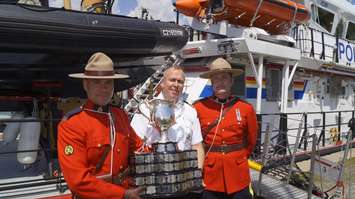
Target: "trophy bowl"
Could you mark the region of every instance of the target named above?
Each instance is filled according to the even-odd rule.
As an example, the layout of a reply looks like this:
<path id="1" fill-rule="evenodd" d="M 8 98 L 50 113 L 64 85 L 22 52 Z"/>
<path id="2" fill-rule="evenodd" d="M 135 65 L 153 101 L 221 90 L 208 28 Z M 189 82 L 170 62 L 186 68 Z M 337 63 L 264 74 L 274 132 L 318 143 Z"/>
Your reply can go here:
<path id="1" fill-rule="evenodd" d="M 151 101 L 151 113 L 150 117 L 153 124 L 160 132 L 161 134 L 161 142 L 166 142 L 166 132 L 175 122 L 174 108 L 174 104 L 168 101 L 159 99 L 155 99 Z"/>
<path id="2" fill-rule="evenodd" d="M 175 122 L 174 110 L 174 106 L 171 102 L 164 100 L 158 99 L 156 99 L 152 101 L 152 106 L 151 117 L 152 121 L 157 128 L 161 131 L 165 131 L 169 129 Z"/>

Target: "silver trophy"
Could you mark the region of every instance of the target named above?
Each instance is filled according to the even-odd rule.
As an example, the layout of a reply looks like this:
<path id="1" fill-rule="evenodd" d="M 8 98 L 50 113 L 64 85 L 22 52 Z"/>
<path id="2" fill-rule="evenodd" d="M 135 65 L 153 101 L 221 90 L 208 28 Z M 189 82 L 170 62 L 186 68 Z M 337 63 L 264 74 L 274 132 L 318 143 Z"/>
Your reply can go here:
<path id="1" fill-rule="evenodd" d="M 157 128 L 161 135 L 160 143 L 164 143 L 168 142 L 167 137 L 167 131 L 171 126 L 175 124 L 174 106 L 175 106 L 173 103 L 166 100 L 158 99 L 154 99 L 149 101 L 144 101 L 146 106 L 149 110 L 150 112 L 149 118 L 139 107 L 141 113 L 146 117 L 147 117 L 152 125 L 156 128 Z"/>
<path id="2" fill-rule="evenodd" d="M 131 174 L 134 178 L 134 182 L 136 186 L 143 186 L 147 188 L 140 194 L 145 198 L 157 198 L 180 197 L 185 195 L 192 190 L 197 190 L 202 188 L 202 175 L 201 171 L 198 167 L 197 155 L 197 151 L 193 150 L 189 150 L 179 151 L 176 142 L 172 142 L 167 139 L 167 132 L 170 127 L 175 124 L 174 104 L 168 101 L 159 99 L 154 99 L 150 101 L 143 101 L 148 109 L 143 109 L 143 107 L 137 106 L 142 114 L 149 119 L 150 123 L 160 132 L 161 136 L 160 141 L 152 144 L 152 152 L 142 153 L 135 153 L 130 161 L 131 165 Z"/>

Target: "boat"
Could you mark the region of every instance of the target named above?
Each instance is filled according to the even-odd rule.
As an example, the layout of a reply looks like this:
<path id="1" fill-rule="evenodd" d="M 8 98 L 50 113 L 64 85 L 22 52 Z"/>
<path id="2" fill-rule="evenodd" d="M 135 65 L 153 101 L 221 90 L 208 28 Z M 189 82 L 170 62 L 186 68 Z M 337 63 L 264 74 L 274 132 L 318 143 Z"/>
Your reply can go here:
<path id="1" fill-rule="evenodd" d="M 207 70 L 206 65 L 211 57 L 218 56 L 225 56 L 234 67 L 243 69 L 246 73 L 234 81 L 238 85 L 233 92 L 254 105 L 258 114 L 264 118 L 265 123 L 272 122 L 275 127 L 283 128 L 282 119 L 289 132 L 288 143 L 295 143 L 296 130 L 303 115 L 307 114 L 307 124 L 313 128 L 306 129 L 307 133 L 316 132 L 318 136 L 325 136 L 326 141 L 331 138 L 330 132 L 337 132 L 337 135 L 348 131 L 347 121 L 354 116 L 355 88 L 355 61 L 354 57 L 355 39 L 355 6 L 346 1 L 309 1 L 305 0 L 302 4 L 306 10 L 310 10 L 311 18 L 306 24 L 299 24 L 290 29 L 286 35 L 273 35 L 259 27 L 239 26 L 229 25 L 225 30 L 221 30 L 220 24 L 203 23 L 197 15 L 191 24 L 196 28 L 195 42 L 189 42 L 180 52 L 185 59 L 186 70 L 188 75 L 186 90 L 187 101 L 192 103 L 196 100 L 211 95 L 211 83 L 203 79 L 197 78 L 199 73 Z M 210 37 L 197 36 L 204 31 L 210 31 Z M 331 128 L 325 124 L 333 124 Z M 254 1 L 248 1 L 252 6 Z"/>
<path id="2" fill-rule="evenodd" d="M 173 23 L 155 21 L 153 20 L 148 21 L 130 17 L 82 12 L 51 8 L 16 4 L 8 4 L 0 3 L 0 43 L 1 51 L 32 52 L 46 52 L 87 53 L 91 53 L 99 51 L 103 51 L 109 54 L 125 56 L 134 55 L 165 55 L 177 50 L 184 46 L 187 41 L 187 32 L 181 27 Z"/>
<path id="3" fill-rule="evenodd" d="M 355 84 L 354 80 L 355 72 L 355 58 L 354 54 L 355 42 L 355 6 L 346 1 L 334 1 L 330 0 L 310 1 L 293 1 L 309 12 L 304 19 L 311 17 L 307 23 L 295 25 L 283 35 L 274 35 L 262 28 L 257 26 L 253 27 L 230 24 L 224 25 L 225 29 L 221 25 L 222 21 L 215 24 L 200 20 L 200 16 L 194 14 L 195 17 L 191 24 L 195 32 L 195 42 L 189 42 L 179 52 L 185 60 L 182 65 L 186 66 L 187 77 L 186 94 L 187 101 L 192 103 L 196 100 L 211 95 L 211 83 L 203 79 L 197 78 L 198 74 L 207 70 L 206 65 L 210 59 L 216 56 L 224 56 L 234 67 L 243 69 L 246 73 L 234 81 L 238 85 L 233 92 L 254 105 L 258 114 L 263 115 L 265 122 L 270 122 L 273 114 L 277 118 L 274 122 L 275 126 L 280 127 L 279 121 L 283 119 L 282 114 L 290 113 L 287 120 L 287 128 L 292 129 L 296 128 L 301 119 L 303 113 L 315 112 L 307 117 L 307 122 L 312 121 L 313 128 L 307 129 L 308 133 L 315 132 L 319 135 L 321 131 L 334 132 L 336 127 L 338 134 L 348 130 L 347 122 L 353 116 L 355 97 Z M 186 15 L 191 16 L 200 9 L 209 9 L 208 1 L 186 1 L 191 7 L 189 11 L 186 7 Z M 256 7 L 255 1 L 248 1 L 247 7 Z M 231 1 L 216 1 L 227 7 Z M 323 123 L 328 124 L 338 124 L 338 126 L 324 127 Z M 290 137 L 290 142 L 294 143 L 295 139 Z M 177 1 L 176 6 L 184 4 Z M 198 36 L 202 33 L 210 36 Z M 232 1 L 236 4 L 243 1 Z M 329 116 L 321 116 L 326 112 Z M 325 137 L 330 138 L 330 133 Z M 266 4 L 267 1 L 259 1 Z"/>
<path id="4" fill-rule="evenodd" d="M 199 74 L 208 70 L 207 65 L 213 58 L 223 56 L 231 63 L 232 67 L 244 70 L 244 74 L 234 80 L 233 94 L 238 96 L 253 105 L 256 111 L 261 128 L 259 140 L 255 155 L 261 159 L 267 156 L 271 173 L 282 176 L 275 176 L 287 181 L 287 176 L 298 168 L 292 168 L 290 157 L 295 154 L 294 161 L 303 161 L 311 157 L 312 145 L 316 148 L 313 152 L 323 155 L 343 151 L 346 145 L 353 147 L 355 142 L 347 136 L 352 133 L 350 120 L 355 116 L 355 58 L 354 54 L 355 44 L 355 6 L 348 1 L 322 0 L 315 0 L 293 1 L 292 4 L 301 6 L 308 14 L 301 17 L 299 22 L 295 23 L 285 31 L 281 31 L 274 28 L 270 30 L 265 25 L 267 21 L 257 25 L 257 21 L 263 19 L 261 12 L 262 6 L 271 1 L 184 1 L 176 1 L 176 8 L 183 14 L 194 17 L 190 24 L 194 40 L 187 43 L 177 54 L 183 58 L 182 64 L 186 74 L 186 83 L 184 93 L 185 100 L 192 104 L 197 100 L 212 95 L 212 89 L 211 84 L 208 80 L 199 78 Z M 224 9 L 229 9 L 239 2 L 244 2 L 249 5 L 239 6 L 244 10 L 238 12 L 247 14 L 248 8 L 254 8 L 254 12 L 247 19 L 245 23 L 236 23 L 220 16 L 229 16 L 230 12 L 223 12 Z M 335 197 L 341 194 L 315 188 L 306 181 L 309 191 L 308 199 L 314 192 L 325 198 Z M 266 150 L 264 146 L 267 132 L 270 132 L 270 150 L 269 154 L 263 154 Z M 282 197 L 271 186 L 270 190 L 274 198 L 283 198 L 294 194 L 285 192 Z M 348 198 L 354 194 L 352 185 L 347 184 L 343 193 L 351 193 Z M 271 12 L 264 7 L 263 13 L 271 16 Z M 285 23 L 293 22 L 292 18 L 283 19 Z M 332 181 L 334 186 L 341 181 L 339 176 L 336 181 Z M 242 13 L 233 17 L 239 16 L 243 19 Z M 334 163 L 340 167 L 342 163 Z M 272 1 L 276 3 L 287 1 Z M 314 170 L 307 170 L 312 174 Z M 215 8 L 221 8 L 218 12 Z"/>
<path id="5" fill-rule="evenodd" d="M 255 12 L 247 19 L 245 24 L 229 22 L 227 18 L 219 18 L 222 20 L 209 21 L 207 15 L 196 15 L 196 8 L 210 10 L 210 14 L 217 13 L 210 19 L 217 19 L 226 5 L 234 9 L 235 1 L 223 1 L 224 7 L 219 6 L 209 9 L 209 1 L 196 0 L 191 2 L 193 6 L 181 13 L 194 17 L 191 23 L 191 36 L 193 40 L 181 45 L 181 49 L 172 47 L 173 52 L 157 52 L 150 49 L 148 58 L 138 50 L 137 54 L 119 54 L 111 54 L 115 61 L 117 70 L 126 72 L 134 78 L 126 82 L 120 82 L 125 109 L 132 112 L 137 102 L 147 97 L 147 93 L 152 94 L 159 92 L 159 81 L 165 69 L 175 64 L 180 64 L 186 72 L 186 83 L 183 95 L 188 103 L 192 103 L 197 100 L 212 95 L 211 84 L 208 80 L 197 77 L 200 73 L 208 70 L 207 65 L 210 60 L 218 56 L 223 56 L 231 63 L 233 68 L 239 68 L 245 71 L 243 75 L 236 78 L 232 93 L 254 105 L 260 124 L 260 136 L 255 155 L 257 162 L 263 157 L 277 158 L 264 163 L 265 168 L 272 169 L 277 166 L 285 166 L 293 154 L 300 154 L 294 161 L 309 159 L 311 151 L 311 140 L 307 135 L 314 135 L 315 142 L 321 150 L 320 154 L 328 154 L 341 149 L 350 142 L 346 136 L 349 131 L 348 122 L 355 114 L 355 55 L 355 6 L 346 1 L 324 0 L 313 0 L 297 1 L 298 8 L 303 8 L 309 13 L 295 20 L 295 24 L 284 32 L 257 24 L 260 17 L 255 16 L 256 10 L 260 15 L 263 4 L 273 5 L 277 2 L 283 2 L 284 6 L 287 1 L 278 1 L 264 0 L 258 10 L 255 1 L 248 1 L 244 9 L 255 7 Z M 31 44 L 29 49 L 19 48 L 12 50 L 5 50 L 0 53 L 0 75 L 1 85 L 0 108 L 1 128 L 5 128 L 3 122 L 16 118 L 24 112 L 29 115 L 37 105 L 40 111 L 39 119 L 43 125 L 40 145 L 43 152 L 38 154 L 37 161 L 25 170 L 16 158 L 16 142 L 5 147 L 0 144 L 0 153 L 13 152 L 12 154 L 0 154 L 1 170 L 7 169 L 16 173 L 1 173 L 5 176 L 0 182 L 0 197 L 14 197 L 18 198 L 58 196 L 70 197 L 66 188 L 64 179 L 60 177 L 55 155 L 55 127 L 63 113 L 80 104 L 83 94 L 79 93 L 80 83 L 70 82 L 63 76 L 71 72 L 81 71 L 88 57 L 84 52 L 76 53 L 72 51 L 48 49 L 52 53 L 39 52 Z M 268 132 L 270 133 L 270 153 L 263 154 L 269 147 L 263 148 Z M 85 14 L 72 11 L 56 10 L 65 13 Z M 104 17 L 101 14 L 88 14 L 84 16 Z M 302 152 L 289 154 L 290 149 L 295 149 Z M 281 198 L 277 192 L 272 192 L 273 198 Z M 286 23 L 292 24 L 293 19 L 282 19 Z M 157 65 L 155 58 L 162 59 L 162 54 L 164 58 Z M 275 173 L 284 174 L 290 171 L 282 172 L 276 169 Z M 266 12 L 263 17 L 267 18 L 270 13 Z M 302 195 L 299 192 L 287 195 Z M 178 0 L 175 5 L 183 5 Z M 42 171 L 48 175 L 42 176 Z M 45 80 L 48 75 L 50 81 Z M 13 158 L 10 162 L 9 156 Z M 281 189 L 270 189 L 277 191 Z"/>
<path id="6" fill-rule="evenodd" d="M 310 11 L 303 5 L 294 1 L 288 0 L 266 0 L 262 1 L 256 0 L 201 0 L 177 0 L 175 4 L 178 11 L 188 16 L 194 17 L 198 17 L 202 19 L 210 19 L 214 22 L 219 22 L 224 20 L 228 21 L 228 23 L 247 27 L 252 26 L 261 28 L 273 34 L 279 34 L 286 33 L 290 28 L 293 23 L 299 24 L 306 23 L 310 17 Z"/>
<path id="7" fill-rule="evenodd" d="M 81 71 L 91 54 L 98 51 L 104 52 L 114 59 L 116 69 L 120 72 L 130 75 L 132 79 L 122 80 L 116 88 L 123 91 L 140 83 L 153 72 L 152 66 L 160 65 L 161 61 L 153 63 L 149 60 L 158 57 L 164 57 L 183 47 L 188 39 L 187 31 L 182 27 L 173 23 L 150 20 L 146 20 L 130 17 L 109 14 L 93 13 L 38 6 L 1 2 L 0 7 L 0 67 L 2 82 L 0 89 L 4 91 L 3 96 L 9 96 L 14 95 L 26 97 L 36 95 L 43 95 L 43 89 L 53 91 L 52 95 L 66 97 L 75 96 L 79 93 L 83 96 L 80 83 L 69 78 L 67 74 Z M 13 71 L 21 71 L 21 73 L 14 74 Z"/>
<path id="8" fill-rule="evenodd" d="M 56 128 L 63 115 L 74 107 L 80 106 L 85 95 L 82 88 L 82 82 L 69 78 L 68 74 L 82 71 L 92 53 L 100 51 L 109 55 L 114 62 L 116 72 L 127 74 L 130 78 L 117 81 L 115 87 L 115 94 L 141 83 L 165 62 L 165 58 L 185 45 L 188 39 L 188 35 L 185 28 L 174 23 L 115 15 L 107 13 L 97 13 L 78 11 L 35 5 L 20 4 L 15 1 L 0 2 L 0 150 L 0 169 L 7 172 L 0 172 L 0 198 L 54 198 L 72 198 L 60 171 L 56 151 Z M 122 101 L 118 98 L 112 102 L 119 105 Z"/>

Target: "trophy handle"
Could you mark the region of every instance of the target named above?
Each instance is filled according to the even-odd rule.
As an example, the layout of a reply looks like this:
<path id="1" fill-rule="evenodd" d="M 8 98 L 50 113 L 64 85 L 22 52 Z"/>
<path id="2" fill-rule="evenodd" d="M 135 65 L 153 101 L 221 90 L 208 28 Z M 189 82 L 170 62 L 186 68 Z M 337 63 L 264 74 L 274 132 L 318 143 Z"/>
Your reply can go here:
<path id="1" fill-rule="evenodd" d="M 143 101 L 139 102 L 138 106 L 138 110 L 142 115 L 148 119 L 150 124 L 152 124 L 151 115 L 153 107 L 152 106 L 152 100 L 150 100 L 144 99 L 146 100 L 141 100 Z M 147 115 L 144 113 L 145 111 L 141 109 L 141 105 L 145 105 L 147 108 L 149 112 L 149 115 Z"/>

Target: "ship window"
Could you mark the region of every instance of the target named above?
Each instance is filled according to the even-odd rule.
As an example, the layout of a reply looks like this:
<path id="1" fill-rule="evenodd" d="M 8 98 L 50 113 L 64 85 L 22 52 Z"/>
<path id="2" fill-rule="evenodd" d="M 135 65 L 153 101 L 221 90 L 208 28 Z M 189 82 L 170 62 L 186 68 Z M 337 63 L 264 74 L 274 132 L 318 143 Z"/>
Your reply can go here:
<path id="1" fill-rule="evenodd" d="M 214 3 L 210 6 L 212 6 L 212 10 L 211 8 L 212 13 L 218 13 L 223 11 L 224 7 L 224 3 L 223 2 L 225 1 L 221 0 L 213 0 L 215 1 L 211 1 Z"/>
<path id="2" fill-rule="evenodd" d="M 355 40 L 355 24 L 353 22 L 349 22 L 347 30 L 346 38 L 350 40 Z"/>
<path id="3" fill-rule="evenodd" d="M 318 7 L 318 8 L 317 12 L 314 5 L 312 5 L 312 9 L 313 13 L 317 13 L 318 13 L 318 17 L 314 14 L 312 17 L 313 20 L 319 24 L 329 32 L 331 32 L 334 18 L 334 14 L 322 8 Z"/>
<path id="4" fill-rule="evenodd" d="M 342 85 L 342 79 L 338 77 L 331 77 L 333 78 L 328 78 L 327 81 L 328 86 L 327 87 L 327 93 L 329 93 L 331 97 L 338 97 L 339 95 L 343 95 L 345 94 L 345 90 Z"/>
<path id="5" fill-rule="evenodd" d="M 234 83 L 232 87 L 232 94 L 242 98 L 246 97 L 245 96 L 245 88 L 246 90 L 245 81 L 245 73 L 242 73 L 244 74 L 234 77 Z M 233 69 L 241 69 L 245 71 L 245 65 L 237 64 L 235 64 L 231 63 Z"/>
<path id="6" fill-rule="evenodd" d="M 311 6 L 312 13 L 311 11 L 312 20 L 318 23 L 319 23 L 319 21 L 316 13 L 317 13 L 316 7 L 313 3 Z"/>
<path id="7" fill-rule="evenodd" d="M 280 69 L 274 68 L 270 68 L 266 70 L 266 77 L 267 75 L 266 84 L 266 97 L 268 101 L 277 101 L 280 99 L 281 93 L 281 73 Z"/>

